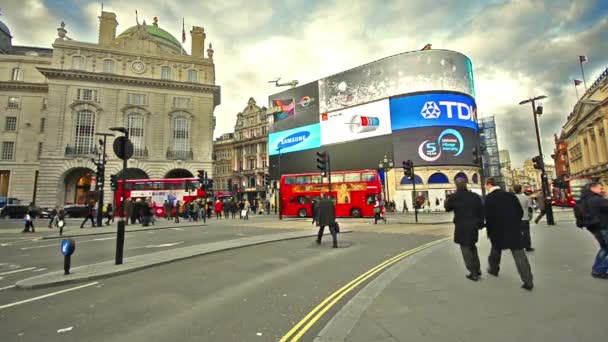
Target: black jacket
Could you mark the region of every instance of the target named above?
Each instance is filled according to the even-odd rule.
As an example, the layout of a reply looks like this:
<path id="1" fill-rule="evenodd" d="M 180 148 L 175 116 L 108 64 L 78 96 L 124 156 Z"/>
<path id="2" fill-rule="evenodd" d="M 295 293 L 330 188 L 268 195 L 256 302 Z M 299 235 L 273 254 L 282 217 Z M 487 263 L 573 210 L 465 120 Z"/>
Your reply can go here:
<path id="1" fill-rule="evenodd" d="M 335 207 L 333 201 L 330 199 L 320 199 L 318 206 L 318 225 L 322 227 L 331 225 L 335 223 L 336 216 L 335 211 Z"/>
<path id="2" fill-rule="evenodd" d="M 453 221 L 455 225 L 454 240 L 455 243 L 467 246 L 473 246 L 478 240 L 478 230 L 483 227 L 483 221 L 484 217 L 482 201 L 480 196 L 470 191 L 465 190 L 458 191 L 448 197 L 444 204 L 446 211 L 454 211 L 454 219 Z"/>
<path id="3" fill-rule="evenodd" d="M 521 220 L 523 216 L 523 210 L 516 196 L 512 193 L 506 192 L 502 190 L 495 190 L 486 196 L 485 205 L 485 215 L 488 237 L 490 238 L 493 248 L 502 249 L 522 249 L 524 245 L 522 230 Z"/>
<path id="4" fill-rule="evenodd" d="M 588 211 L 588 215 L 600 218 L 599 219 L 599 224 L 586 228 L 590 231 L 594 231 L 604 229 L 608 229 L 608 200 L 602 196 L 593 192 L 587 189 L 583 191 L 581 197 L 581 201 L 585 201 L 584 202 Z"/>

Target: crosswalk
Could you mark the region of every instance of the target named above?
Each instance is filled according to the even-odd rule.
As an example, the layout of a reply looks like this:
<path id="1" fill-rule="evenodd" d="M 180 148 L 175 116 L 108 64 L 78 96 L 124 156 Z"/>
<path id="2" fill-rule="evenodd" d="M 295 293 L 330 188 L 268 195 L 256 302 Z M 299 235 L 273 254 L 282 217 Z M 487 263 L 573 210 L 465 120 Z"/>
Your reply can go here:
<path id="1" fill-rule="evenodd" d="M 18 278 L 26 278 L 34 275 L 34 273 L 45 271 L 47 269 L 41 267 L 31 266 L 25 267 L 21 265 L 12 263 L 0 263 L 0 291 L 7 290 L 14 287 L 14 285 L 9 285 L 10 283 L 14 283 L 20 279 Z"/>

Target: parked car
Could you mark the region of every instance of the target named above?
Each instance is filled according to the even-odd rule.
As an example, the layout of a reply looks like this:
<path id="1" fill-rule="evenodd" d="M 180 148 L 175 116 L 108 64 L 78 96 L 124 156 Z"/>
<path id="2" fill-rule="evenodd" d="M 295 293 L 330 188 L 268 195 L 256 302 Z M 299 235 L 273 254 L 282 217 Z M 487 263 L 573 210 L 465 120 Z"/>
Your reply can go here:
<path id="1" fill-rule="evenodd" d="M 20 204 L 20 200 L 16 198 L 6 197 L 0 197 L 0 208 L 2 208 L 8 204 Z"/>
<path id="2" fill-rule="evenodd" d="M 24 218 L 27 213 L 29 206 L 24 204 L 6 204 L 0 212 L 0 217 L 3 218 L 19 219 Z M 48 211 L 43 210 L 40 208 L 34 207 L 35 218 L 49 218 L 49 214 Z"/>
<path id="3" fill-rule="evenodd" d="M 88 206 L 84 204 L 71 204 L 73 205 L 68 205 L 64 206 L 64 209 L 66 213 L 66 217 L 75 218 L 83 218 L 87 215 L 88 211 Z"/>

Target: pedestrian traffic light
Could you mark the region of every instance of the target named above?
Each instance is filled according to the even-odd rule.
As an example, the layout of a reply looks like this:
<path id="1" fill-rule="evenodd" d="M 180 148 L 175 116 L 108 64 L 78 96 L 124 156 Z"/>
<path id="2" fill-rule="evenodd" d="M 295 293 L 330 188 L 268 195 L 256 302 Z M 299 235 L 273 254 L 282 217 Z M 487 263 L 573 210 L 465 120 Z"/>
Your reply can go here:
<path id="1" fill-rule="evenodd" d="M 269 174 L 265 174 L 264 177 L 264 184 L 266 187 L 270 187 L 271 183 L 270 175 Z"/>
<path id="2" fill-rule="evenodd" d="M 117 177 L 116 175 L 112 175 L 110 176 L 110 180 L 111 190 L 113 191 L 117 191 L 118 189 Z"/>
<path id="3" fill-rule="evenodd" d="M 199 170 L 197 175 L 198 181 L 200 185 L 201 189 L 203 187 L 205 179 L 205 171 L 203 170 Z"/>
<path id="4" fill-rule="evenodd" d="M 532 161 L 534 165 L 534 167 L 535 169 L 542 170 L 544 166 L 543 163 L 542 157 L 541 156 L 537 156 L 533 158 L 532 157 Z"/>
<path id="5" fill-rule="evenodd" d="M 321 176 L 325 177 L 328 173 L 328 164 L 329 154 L 325 151 L 321 152 L 316 152 L 317 158 L 317 167 L 321 172 Z"/>
<path id="6" fill-rule="evenodd" d="M 402 162 L 404 172 L 404 176 L 413 181 L 414 177 L 414 165 L 412 161 L 411 160 L 407 160 Z"/>

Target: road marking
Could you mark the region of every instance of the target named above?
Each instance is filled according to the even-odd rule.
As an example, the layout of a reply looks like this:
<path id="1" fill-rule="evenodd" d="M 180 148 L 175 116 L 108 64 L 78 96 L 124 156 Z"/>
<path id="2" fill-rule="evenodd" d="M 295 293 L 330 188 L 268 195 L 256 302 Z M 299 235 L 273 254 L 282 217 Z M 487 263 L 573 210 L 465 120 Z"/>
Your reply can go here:
<path id="1" fill-rule="evenodd" d="M 383 262 L 359 276 L 330 295 L 318 305 L 282 337 L 279 342 L 283 342 L 287 341 L 296 342 L 330 309 L 342 298 L 371 277 L 404 258 L 430 247 L 448 240 L 450 238 L 443 238 L 417 247 L 406 251 L 391 258 Z"/>
<path id="2" fill-rule="evenodd" d="M 179 231 L 184 231 L 184 229 L 182 228 L 171 228 L 172 230 Z"/>
<path id="3" fill-rule="evenodd" d="M 61 333 L 70 331 L 74 328 L 72 327 L 69 327 L 65 328 L 59 329 L 58 328 L 57 333 Z"/>
<path id="4" fill-rule="evenodd" d="M 38 245 L 40 246 L 25 247 L 19 248 L 22 250 L 26 250 L 43 248 L 54 247 L 60 247 L 60 244 L 54 243 L 56 244 Z M 100 241 L 104 241 L 109 240 L 116 239 L 116 237 L 110 237 L 106 238 L 100 238 L 88 240 L 78 241 L 76 241 L 78 244 L 91 242 Z"/>
<path id="5" fill-rule="evenodd" d="M 98 284 L 98 282 L 93 282 L 88 284 L 87 284 L 55 292 L 36 297 L 4 305 L 0 306 L 0 310 L 27 303 L 38 300 L 46 298 L 60 294 L 76 290 L 94 285 Z"/>
<path id="6" fill-rule="evenodd" d="M 16 285 L 12 285 L 8 286 L 0 288 L 0 291 L 16 287 Z"/>
<path id="7" fill-rule="evenodd" d="M 36 269 L 36 267 L 31 267 L 29 268 L 20 269 L 12 271 L 11 271 L 0 273 L 0 277 L 2 275 L 7 275 L 16 273 L 21 272 L 28 271 Z"/>
<path id="8" fill-rule="evenodd" d="M 171 243 L 156 245 L 152 245 L 140 246 L 127 249 L 127 250 L 142 249 L 146 248 L 147 249 L 156 248 L 160 248 L 169 247 L 184 243 L 184 241 L 180 241 L 182 242 Z"/>

